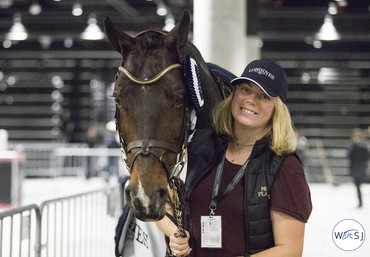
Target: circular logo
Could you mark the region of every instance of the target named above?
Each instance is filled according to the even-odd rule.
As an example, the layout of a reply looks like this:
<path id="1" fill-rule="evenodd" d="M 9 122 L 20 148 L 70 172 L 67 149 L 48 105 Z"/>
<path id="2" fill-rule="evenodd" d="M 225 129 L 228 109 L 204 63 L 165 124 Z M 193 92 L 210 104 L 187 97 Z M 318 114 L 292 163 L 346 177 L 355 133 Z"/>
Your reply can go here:
<path id="1" fill-rule="evenodd" d="M 332 238 L 335 245 L 340 249 L 344 251 L 353 251 L 359 248 L 364 243 L 366 235 L 365 231 L 362 225 L 357 221 L 353 219 L 345 219 L 338 222 L 334 227 L 332 233 Z"/>

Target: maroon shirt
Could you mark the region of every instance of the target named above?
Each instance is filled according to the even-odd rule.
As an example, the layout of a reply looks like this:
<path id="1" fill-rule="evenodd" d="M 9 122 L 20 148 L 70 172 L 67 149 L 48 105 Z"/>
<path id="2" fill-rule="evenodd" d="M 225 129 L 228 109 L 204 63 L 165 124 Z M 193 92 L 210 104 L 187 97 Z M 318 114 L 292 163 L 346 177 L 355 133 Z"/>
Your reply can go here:
<path id="1" fill-rule="evenodd" d="M 193 251 L 190 256 L 208 256 L 217 257 L 244 256 L 245 252 L 245 235 L 244 200 L 244 177 L 226 197 L 218 202 L 215 215 L 220 215 L 222 220 L 222 248 L 201 248 L 200 217 L 210 215 L 209 205 L 211 200 L 217 164 L 203 179 L 194 190 L 190 200 L 190 217 L 192 224 L 191 238 Z M 282 212 L 306 223 L 312 210 L 310 192 L 304 174 L 302 166 L 298 159 L 293 156 L 289 156 L 284 162 L 280 171 L 277 176 L 273 185 L 271 196 L 271 210 Z M 225 159 L 224 168 L 221 181 L 220 192 L 224 190 L 241 167 L 230 162 Z"/>

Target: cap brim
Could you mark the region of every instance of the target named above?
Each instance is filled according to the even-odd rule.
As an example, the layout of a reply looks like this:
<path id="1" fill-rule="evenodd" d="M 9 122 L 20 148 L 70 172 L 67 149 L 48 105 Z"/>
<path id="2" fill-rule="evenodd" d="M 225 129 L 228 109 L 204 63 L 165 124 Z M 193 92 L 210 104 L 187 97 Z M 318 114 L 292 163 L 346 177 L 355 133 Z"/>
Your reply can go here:
<path id="1" fill-rule="evenodd" d="M 261 84 L 254 80 L 250 78 L 244 77 L 240 77 L 233 79 L 230 83 L 234 86 L 235 86 L 243 82 L 244 81 L 250 81 L 254 83 L 258 86 L 259 86 L 262 91 L 268 96 L 272 98 L 278 97 L 278 95 L 274 95 L 270 92 L 267 92 L 266 90 Z"/>

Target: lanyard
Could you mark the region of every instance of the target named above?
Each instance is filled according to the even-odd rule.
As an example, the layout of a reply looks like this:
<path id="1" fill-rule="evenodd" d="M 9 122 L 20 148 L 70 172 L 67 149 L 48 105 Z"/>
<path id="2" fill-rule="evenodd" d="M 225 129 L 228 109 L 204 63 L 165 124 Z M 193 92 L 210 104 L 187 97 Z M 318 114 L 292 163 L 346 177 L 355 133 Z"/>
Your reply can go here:
<path id="1" fill-rule="evenodd" d="M 214 183 L 214 185 L 211 202 L 209 207 L 210 211 L 210 216 L 213 216 L 215 213 L 217 202 L 225 197 L 229 193 L 233 190 L 245 173 L 247 165 L 249 161 L 249 157 L 247 160 L 237 173 L 229 184 L 224 191 L 220 193 L 220 187 L 222 174 L 224 165 L 225 157 L 224 155 L 224 157 L 217 167 L 216 175 Z"/>

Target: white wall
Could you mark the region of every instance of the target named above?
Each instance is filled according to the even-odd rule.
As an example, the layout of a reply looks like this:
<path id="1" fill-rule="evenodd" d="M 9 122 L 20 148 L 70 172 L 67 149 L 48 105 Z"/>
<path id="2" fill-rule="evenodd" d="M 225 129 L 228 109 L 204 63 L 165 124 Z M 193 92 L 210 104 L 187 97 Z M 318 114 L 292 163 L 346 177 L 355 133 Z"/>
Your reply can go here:
<path id="1" fill-rule="evenodd" d="M 194 43 L 200 51 L 205 60 L 219 65 L 236 74 L 240 75 L 248 63 L 253 60 L 260 58 L 260 48 L 257 47 L 258 38 L 250 36 L 247 39 L 246 32 L 246 0 L 194 0 L 193 22 L 194 28 Z"/>

